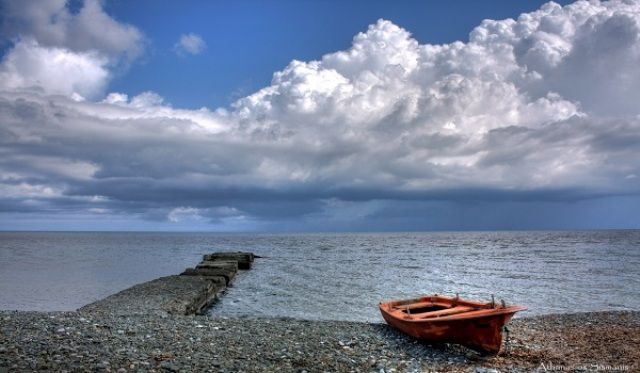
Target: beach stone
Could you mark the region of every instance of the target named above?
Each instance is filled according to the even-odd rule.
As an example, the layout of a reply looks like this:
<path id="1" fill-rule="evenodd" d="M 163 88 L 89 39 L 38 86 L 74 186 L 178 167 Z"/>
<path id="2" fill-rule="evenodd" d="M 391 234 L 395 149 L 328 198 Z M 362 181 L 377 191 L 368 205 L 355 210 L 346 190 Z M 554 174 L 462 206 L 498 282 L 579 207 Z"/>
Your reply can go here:
<path id="1" fill-rule="evenodd" d="M 109 369 L 110 367 L 110 363 L 106 361 L 101 361 L 96 364 L 96 368 L 99 369 Z"/>
<path id="2" fill-rule="evenodd" d="M 172 372 L 176 372 L 179 371 L 179 368 L 174 364 L 165 361 L 160 364 L 160 367 L 166 371 Z"/>

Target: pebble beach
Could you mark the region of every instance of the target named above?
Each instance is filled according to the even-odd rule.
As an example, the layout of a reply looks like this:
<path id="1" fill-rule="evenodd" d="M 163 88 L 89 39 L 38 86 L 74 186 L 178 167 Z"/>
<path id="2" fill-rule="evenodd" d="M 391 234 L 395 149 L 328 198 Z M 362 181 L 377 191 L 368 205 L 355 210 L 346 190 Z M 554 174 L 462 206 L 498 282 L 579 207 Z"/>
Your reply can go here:
<path id="1" fill-rule="evenodd" d="M 0 372 L 42 371 L 181 372 L 201 371 L 218 372 L 418 372 L 436 371 L 457 372 L 604 371 L 637 371 L 640 352 L 640 312 L 624 311 L 540 316 L 531 318 L 516 318 L 509 326 L 509 341 L 504 351 L 496 357 L 484 357 L 471 350 L 455 345 L 427 345 L 397 332 L 384 324 L 332 321 L 317 321 L 282 318 L 231 318 L 216 316 L 182 316 L 158 312 L 123 314 L 120 310 L 94 309 L 90 311 L 63 312 L 0 311 Z"/>

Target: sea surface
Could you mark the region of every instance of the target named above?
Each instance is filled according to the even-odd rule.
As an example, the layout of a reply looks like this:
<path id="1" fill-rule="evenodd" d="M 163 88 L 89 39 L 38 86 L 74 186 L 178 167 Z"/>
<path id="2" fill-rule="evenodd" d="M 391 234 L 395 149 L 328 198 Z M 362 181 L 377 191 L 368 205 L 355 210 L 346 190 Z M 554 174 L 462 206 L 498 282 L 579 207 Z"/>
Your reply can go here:
<path id="1" fill-rule="evenodd" d="M 162 276 L 176 274 L 198 262 L 204 253 L 229 250 L 251 251 L 264 257 L 256 260 L 253 270 L 242 272 L 224 297 L 210 310 L 213 314 L 231 316 L 255 316 L 366 321 L 381 321 L 377 308 L 378 301 L 435 293 L 490 300 L 492 294 L 508 303 L 524 304 L 530 308 L 522 315 L 601 310 L 640 309 L 640 230 L 619 231 L 371 233 L 346 234 L 224 234 L 202 233 L 118 233 L 0 232 L 0 309 L 37 310 L 72 310 L 138 283 Z"/>

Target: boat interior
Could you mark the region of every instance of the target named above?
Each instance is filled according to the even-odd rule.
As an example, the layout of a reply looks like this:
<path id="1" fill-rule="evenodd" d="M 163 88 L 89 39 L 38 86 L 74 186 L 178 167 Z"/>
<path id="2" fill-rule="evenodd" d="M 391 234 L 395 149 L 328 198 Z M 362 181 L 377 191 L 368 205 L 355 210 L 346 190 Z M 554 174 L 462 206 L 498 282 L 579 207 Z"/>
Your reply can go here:
<path id="1" fill-rule="evenodd" d="M 497 308 L 495 301 L 485 303 L 460 299 L 459 297 L 449 297 L 434 295 L 414 299 L 391 302 L 389 303 L 391 312 L 405 319 L 420 320 L 435 319 L 447 316 L 451 316 L 460 314 Z"/>

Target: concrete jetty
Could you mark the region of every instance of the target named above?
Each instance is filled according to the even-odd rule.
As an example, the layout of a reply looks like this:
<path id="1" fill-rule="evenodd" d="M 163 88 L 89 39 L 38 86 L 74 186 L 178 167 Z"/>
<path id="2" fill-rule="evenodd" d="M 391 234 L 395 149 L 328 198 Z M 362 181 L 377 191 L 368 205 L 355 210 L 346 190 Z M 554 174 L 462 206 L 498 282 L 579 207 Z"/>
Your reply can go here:
<path id="1" fill-rule="evenodd" d="M 194 267 L 185 269 L 180 275 L 167 276 L 139 284 L 103 299 L 82 307 L 79 311 L 99 312 L 103 310 L 126 315 L 141 313 L 148 314 L 152 313 L 182 315 L 195 315 L 204 313 L 232 283 L 239 270 L 246 270 L 250 269 L 256 256 L 252 253 L 246 252 L 217 252 L 203 255 L 203 260 Z"/>

